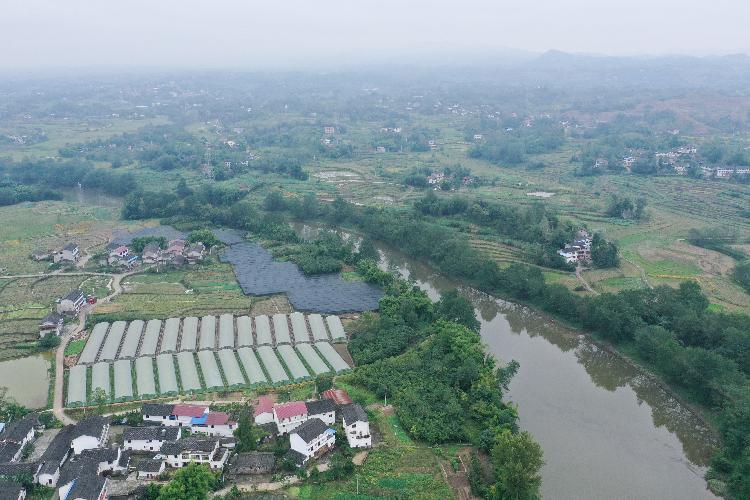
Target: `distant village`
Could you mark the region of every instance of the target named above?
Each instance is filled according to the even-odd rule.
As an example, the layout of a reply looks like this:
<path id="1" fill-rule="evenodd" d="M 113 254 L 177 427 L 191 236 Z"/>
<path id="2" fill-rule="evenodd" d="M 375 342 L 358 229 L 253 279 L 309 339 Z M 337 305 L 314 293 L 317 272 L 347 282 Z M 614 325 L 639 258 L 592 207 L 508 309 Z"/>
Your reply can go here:
<path id="1" fill-rule="evenodd" d="M 265 431 L 265 437 L 258 438 L 261 443 L 284 441 L 282 445 L 274 444 L 273 449 L 288 449 L 283 455 L 269 451 L 235 452 L 237 441 L 235 434 L 239 424 L 227 411 L 215 411 L 203 404 L 173 403 L 144 403 L 137 414 L 137 424 L 128 424 L 133 420 L 115 417 L 91 416 L 59 429 L 46 429 L 37 413 L 31 413 L 7 426 L 0 422 L 0 499 L 25 499 L 27 486 L 20 482 L 18 478 L 30 478 L 34 483 L 54 488 L 58 498 L 94 500 L 137 497 L 149 482 L 164 479 L 169 471 L 184 467 L 192 463 L 203 464 L 215 471 L 222 471 L 228 481 L 269 482 L 276 473 L 294 474 L 295 469 L 306 467 L 336 447 L 336 427 L 341 430 L 350 449 L 369 449 L 373 444 L 367 412 L 360 405 L 353 403 L 347 392 L 341 389 L 329 389 L 321 393 L 321 399 L 276 403 L 271 395 L 260 396 L 254 407 L 254 423 Z"/>

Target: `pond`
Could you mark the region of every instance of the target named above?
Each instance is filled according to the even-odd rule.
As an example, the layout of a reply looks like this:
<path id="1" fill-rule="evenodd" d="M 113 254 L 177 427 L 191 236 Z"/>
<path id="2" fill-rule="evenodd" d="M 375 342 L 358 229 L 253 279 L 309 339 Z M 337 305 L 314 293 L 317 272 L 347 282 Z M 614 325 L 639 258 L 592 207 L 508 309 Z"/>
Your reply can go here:
<path id="1" fill-rule="evenodd" d="M 51 364 L 52 353 L 46 353 L 33 356 L 18 358 L 0 362 L 0 386 L 8 389 L 7 396 L 12 397 L 20 404 L 32 409 L 44 408 L 47 404 L 50 380 L 49 371 Z"/>

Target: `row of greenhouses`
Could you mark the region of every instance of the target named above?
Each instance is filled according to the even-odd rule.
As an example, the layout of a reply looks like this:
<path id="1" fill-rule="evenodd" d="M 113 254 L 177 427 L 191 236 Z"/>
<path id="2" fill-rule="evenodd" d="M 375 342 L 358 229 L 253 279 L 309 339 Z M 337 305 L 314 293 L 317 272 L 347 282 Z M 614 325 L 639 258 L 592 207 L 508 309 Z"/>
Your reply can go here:
<path id="1" fill-rule="evenodd" d="M 351 368 L 334 345 L 326 341 L 312 343 L 282 344 L 277 346 L 261 345 L 256 347 L 224 348 L 213 350 L 186 351 L 133 358 L 93 362 L 90 366 L 82 364 L 74 365 L 67 373 L 67 406 L 78 406 L 113 401 L 125 401 L 194 392 L 235 389 L 263 384 L 280 385 L 311 378 L 323 373 L 341 372 Z"/>
<path id="2" fill-rule="evenodd" d="M 289 314 L 260 315 L 255 317 L 226 314 L 218 316 L 209 315 L 201 317 L 171 318 L 164 320 L 153 319 L 148 321 L 137 320 L 129 322 L 119 321 L 97 323 L 93 328 L 84 349 L 78 359 L 78 364 L 92 365 L 98 362 L 110 362 L 121 359 L 129 359 L 166 353 L 186 352 L 269 345 L 273 346 L 325 341 L 346 341 L 346 333 L 339 317 L 296 312 Z"/>

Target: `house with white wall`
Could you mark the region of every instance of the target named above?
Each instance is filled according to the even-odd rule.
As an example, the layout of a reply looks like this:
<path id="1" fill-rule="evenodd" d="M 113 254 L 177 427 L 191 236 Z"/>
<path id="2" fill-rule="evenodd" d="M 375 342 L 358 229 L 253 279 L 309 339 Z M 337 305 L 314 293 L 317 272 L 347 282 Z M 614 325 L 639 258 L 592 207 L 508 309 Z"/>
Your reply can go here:
<path id="1" fill-rule="evenodd" d="M 303 456 L 302 462 L 303 464 L 313 457 L 318 456 L 324 453 L 335 445 L 335 430 L 331 428 L 318 418 L 310 418 L 290 432 L 290 448 Z"/>
<path id="2" fill-rule="evenodd" d="M 134 427 L 126 428 L 123 433 L 123 446 L 127 451 L 142 452 L 158 452 L 165 442 L 174 441 L 180 439 L 180 429 L 175 426 L 155 426 L 153 427 Z"/>
<path id="3" fill-rule="evenodd" d="M 364 447 L 372 447 L 372 438 L 370 433 L 369 420 L 367 414 L 359 404 L 352 404 L 343 407 L 341 410 L 342 418 L 342 423 L 347 439 L 349 446 L 353 448 Z"/>

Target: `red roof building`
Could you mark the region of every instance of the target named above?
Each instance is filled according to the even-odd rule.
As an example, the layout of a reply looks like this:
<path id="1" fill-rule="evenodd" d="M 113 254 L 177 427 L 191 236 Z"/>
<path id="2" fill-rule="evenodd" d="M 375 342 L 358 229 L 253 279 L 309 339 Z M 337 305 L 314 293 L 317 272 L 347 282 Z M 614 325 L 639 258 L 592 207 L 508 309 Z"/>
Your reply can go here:
<path id="1" fill-rule="evenodd" d="M 290 402 L 274 406 L 273 410 L 278 421 L 280 421 L 303 415 L 307 415 L 307 407 L 304 402 L 297 401 L 293 402 Z"/>
<path id="2" fill-rule="evenodd" d="M 184 404 L 176 404 L 172 411 L 172 415 L 178 417 L 200 417 L 208 412 L 208 407 L 204 406 Z"/>
<path id="3" fill-rule="evenodd" d="M 325 391 L 321 394 L 323 398 L 332 400 L 335 404 L 341 406 L 349 404 L 352 404 L 352 401 L 346 390 L 342 389 L 330 389 Z"/>
<path id="4" fill-rule="evenodd" d="M 225 425 L 229 423 L 235 423 L 229 421 L 230 414 L 223 412 L 210 412 L 207 416 L 205 421 L 205 425 Z"/>
<path id="5" fill-rule="evenodd" d="M 264 413 L 272 413 L 273 411 L 274 402 L 272 398 L 266 395 L 259 396 L 258 402 L 254 408 L 254 418 Z"/>

